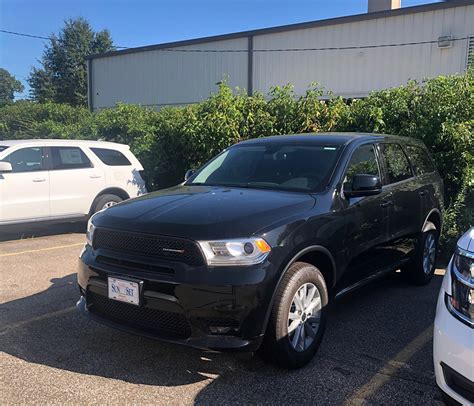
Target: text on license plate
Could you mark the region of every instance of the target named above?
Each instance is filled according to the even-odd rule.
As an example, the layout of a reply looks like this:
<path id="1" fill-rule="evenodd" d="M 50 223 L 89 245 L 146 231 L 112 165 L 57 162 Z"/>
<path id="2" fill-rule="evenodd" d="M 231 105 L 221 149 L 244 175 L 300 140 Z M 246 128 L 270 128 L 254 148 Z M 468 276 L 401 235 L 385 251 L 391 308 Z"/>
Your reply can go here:
<path id="1" fill-rule="evenodd" d="M 135 282 L 128 281 L 111 277 L 108 277 L 108 297 L 111 299 L 132 304 L 139 305 L 139 284 Z"/>

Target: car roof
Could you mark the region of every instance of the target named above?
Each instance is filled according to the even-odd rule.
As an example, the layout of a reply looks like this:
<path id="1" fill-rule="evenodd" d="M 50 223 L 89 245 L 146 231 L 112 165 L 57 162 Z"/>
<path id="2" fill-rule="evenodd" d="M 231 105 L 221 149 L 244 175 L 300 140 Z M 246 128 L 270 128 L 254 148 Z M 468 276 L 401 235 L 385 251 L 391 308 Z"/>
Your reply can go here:
<path id="1" fill-rule="evenodd" d="M 342 145 L 357 141 L 374 140 L 381 141 L 396 140 L 403 143 L 410 144 L 423 144 L 418 140 L 413 138 L 396 136 L 395 135 L 357 132 L 323 132 L 319 133 L 294 134 L 288 135 L 278 135 L 274 136 L 257 138 L 244 141 L 237 145 L 247 145 L 273 143 L 289 143 L 308 144 L 319 145 L 323 144 Z"/>
<path id="2" fill-rule="evenodd" d="M 51 139 L 24 139 L 22 140 L 0 140 L 0 146 L 5 146 L 10 147 L 20 145 L 36 145 L 40 146 L 65 145 L 79 145 L 93 147 L 106 147 L 118 149 L 130 148 L 128 145 L 104 141 L 80 140 Z"/>

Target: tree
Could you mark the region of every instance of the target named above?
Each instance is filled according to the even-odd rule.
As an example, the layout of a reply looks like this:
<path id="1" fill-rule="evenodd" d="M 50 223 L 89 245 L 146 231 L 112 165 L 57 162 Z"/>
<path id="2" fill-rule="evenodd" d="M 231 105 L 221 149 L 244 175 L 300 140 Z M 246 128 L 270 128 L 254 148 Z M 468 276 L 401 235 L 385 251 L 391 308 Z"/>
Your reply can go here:
<path id="1" fill-rule="evenodd" d="M 0 67 L 0 104 L 11 103 L 14 99 L 14 94 L 23 91 L 24 87 L 20 81 L 19 81 L 12 75 L 6 70 Z"/>
<path id="2" fill-rule="evenodd" d="M 82 106 L 87 104 L 87 66 L 86 57 L 92 54 L 110 51 L 115 49 L 109 31 L 105 30 L 98 32 L 94 32 L 88 21 L 83 18 L 65 20 L 64 26 L 57 36 L 52 34 L 40 61 L 42 68 L 33 68 L 28 81 L 31 88 L 30 93 L 33 99 L 40 102 L 51 101 Z"/>

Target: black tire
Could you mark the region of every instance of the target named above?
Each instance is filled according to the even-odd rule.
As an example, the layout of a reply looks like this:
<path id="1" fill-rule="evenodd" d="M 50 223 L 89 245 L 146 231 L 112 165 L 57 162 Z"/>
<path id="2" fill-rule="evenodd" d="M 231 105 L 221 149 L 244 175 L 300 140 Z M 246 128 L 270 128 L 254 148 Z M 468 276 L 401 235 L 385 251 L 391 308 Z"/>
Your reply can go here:
<path id="1" fill-rule="evenodd" d="M 320 271 L 314 266 L 310 264 L 302 262 L 297 262 L 292 265 L 283 278 L 278 288 L 272 309 L 265 337 L 259 352 L 265 360 L 275 363 L 279 366 L 288 369 L 294 369 L 299 368 L 307 364 L 314 356 L 320 346 L 326 325 L 327 317 L 328 292 L 324 278 Z M 322 307 L 319 316 L 319 325 L 312 342 L 305 350 L 298 351 L 292 346 L 288 332 L 289 316 L 290 309 L 295 295 L 301 287 L 308 283 L 313 284 L 319 292 Z"/>
<path id="2" fill-rule="evenodd" d="M 108 204 L 115 204 L 120 203 L 123 199 L 120 197 L 116 195 L 112 194 L 106 194 L 96 198 L 95 202 L 93 204 L 91 212 L 91 215 L 103 209 Z"/>
<path id="3" fill-rule="evenodd" d="M 402 273 L 407 280 L 416 285 L 422 286 L 428 284 L 431 280 L 433 278 L 436 267 L 436 263 L 437 255 L 439 234 L 434 224 L 429 221 L 425 226 L 424 230 L 419 237 L 414 255 L 411 261 L 407 265 L 402 268 Z M 424 263 L 426 250 L 425 251 L 426 246 L 430 244 L 430 241 L 434 241 L 434 257 L 429 272 L 425 271 Z"/>

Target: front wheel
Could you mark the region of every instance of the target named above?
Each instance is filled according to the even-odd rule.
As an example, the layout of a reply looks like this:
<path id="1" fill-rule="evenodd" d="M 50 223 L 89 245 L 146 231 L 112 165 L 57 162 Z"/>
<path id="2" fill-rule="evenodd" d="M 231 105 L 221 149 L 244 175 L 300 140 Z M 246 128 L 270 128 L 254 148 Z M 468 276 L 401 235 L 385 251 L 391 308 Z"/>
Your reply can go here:
<path id="1" fill-rule="evenodd" d="M 324 278 L 320 271 L 309 263 L 297 262 L 290 267 L 285 275 L 277 291 L 264 341 L 262 345 L 261 352 L 265 358 L 284 368 L 293 369 L 304 366 L 312 359 L 320 345 L 326 325 L 327 316 L 328 292 Z"/>

